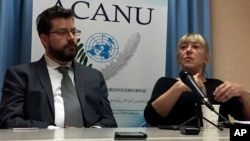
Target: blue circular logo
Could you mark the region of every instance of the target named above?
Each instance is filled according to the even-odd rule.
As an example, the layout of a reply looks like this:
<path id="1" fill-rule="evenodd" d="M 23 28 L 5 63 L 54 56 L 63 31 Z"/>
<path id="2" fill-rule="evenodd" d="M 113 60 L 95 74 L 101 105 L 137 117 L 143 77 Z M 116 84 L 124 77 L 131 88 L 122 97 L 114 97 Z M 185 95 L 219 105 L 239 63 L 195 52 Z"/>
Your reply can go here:
<path id="1" fill-rule="evenodd" d="M 104 33 L 96 33 L 88 38 L 86 42 L 85 47 L 86 52 L 89 57 L 90 58 L 95 61 L 103 63 L 108 62 L 112 60 L 118 54 L 119 48 L 118 44 L 114 37 L 108 34 Z"/>

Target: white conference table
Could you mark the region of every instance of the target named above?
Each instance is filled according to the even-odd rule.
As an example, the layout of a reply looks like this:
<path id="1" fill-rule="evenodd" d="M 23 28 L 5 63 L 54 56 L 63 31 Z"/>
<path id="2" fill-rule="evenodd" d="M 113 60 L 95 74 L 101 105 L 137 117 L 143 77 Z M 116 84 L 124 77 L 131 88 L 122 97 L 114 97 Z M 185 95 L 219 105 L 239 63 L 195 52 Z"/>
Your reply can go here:
<path id="1" fill-rule="evenodd" d="M 114 140 L 114 132 L 124 132 L 133 131 L 137 132 L 137 131 L 146 133 L 148 136 L 147 141 L 229 141 L 230 135 L 229 136 L 230 131 L 227 128 L 222 131 L 215 129 L 201 129 L 199 135 L 185 135 L 181 134 L 179 130 L 167 130 L 156 128 L 99 128 L 101 129 L 95 128 L 72 128 L 68 129 L 57 129 L 53 130 L 45 129 L 17 129 L 19 130 L 13 129 L 0 129 L 0 141 L 49 141 L 53 140 L 58 141 L 110 141 Z"/>

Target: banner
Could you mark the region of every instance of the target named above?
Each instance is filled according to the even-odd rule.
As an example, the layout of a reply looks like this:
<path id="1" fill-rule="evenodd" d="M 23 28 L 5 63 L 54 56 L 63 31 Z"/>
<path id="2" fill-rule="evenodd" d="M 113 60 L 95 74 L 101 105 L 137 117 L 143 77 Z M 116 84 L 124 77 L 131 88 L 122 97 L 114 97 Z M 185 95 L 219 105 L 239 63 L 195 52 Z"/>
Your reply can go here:
<path id="1" fill-rule="evenodd" d="M 50 7 L 56 5 L 72 9 L 75 14 L 75 24 L 77 29 L 81 30 L 81 34 L 78 40 L 78 48 L 80 49 L 76 58 L 78 62 L 99 70 L 103 73 L 105 79 L 108 87 L 109 94 L 109 98 L 113 112 L 119 127 L 139 127 L 146 126 L 145 121 L 143 116 L 143 112 L 147 102 L 150 98 L 153 87 L 158 78 L 165 75 L 166 46 L 167 20 L 167 0 L 33 0 L 33 11 L 32 54 L 32 61 L 39 60 L 44 53 L 44 49 L 39 39 L 36 29 L 36 25 L 35 21 L 37 17 L 41 12 Z"/>

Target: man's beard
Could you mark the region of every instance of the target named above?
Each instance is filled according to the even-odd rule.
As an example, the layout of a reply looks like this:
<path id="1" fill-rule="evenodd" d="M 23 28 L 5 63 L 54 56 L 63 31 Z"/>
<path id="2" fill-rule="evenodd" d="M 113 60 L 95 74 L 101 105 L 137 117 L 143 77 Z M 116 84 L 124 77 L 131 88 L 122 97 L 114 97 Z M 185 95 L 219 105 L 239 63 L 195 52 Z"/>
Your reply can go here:
<path id="1" fill-rule="evenodd" d="M 75 57 L 77 54 L 77 46 L 73 41 L 69 42 L 67 42 L 69 43 L 62 47 L 64 48 L 61 49 L 57 49 L 50 46 L 49 49 L 49 53 L 56 59 L 62 61 L 72 61 Z M 74 48 L 71 47 L 74 46 Z"/>

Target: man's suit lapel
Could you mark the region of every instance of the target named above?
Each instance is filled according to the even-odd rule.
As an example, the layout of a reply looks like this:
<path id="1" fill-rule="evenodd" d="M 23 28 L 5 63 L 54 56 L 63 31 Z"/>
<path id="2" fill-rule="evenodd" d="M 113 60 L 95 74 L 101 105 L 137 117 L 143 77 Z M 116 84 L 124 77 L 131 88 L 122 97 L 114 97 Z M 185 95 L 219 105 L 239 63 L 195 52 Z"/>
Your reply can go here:
<path id="1" fill-rule="evenodd" d="M 46 93 L 47 94 L 51 109 L 54 115 L 55 112 L 54 107 L 54 101 L 52 87 L 50 79 L 48 72 L 48 71 L 44 57 L 42 57 L 35 65 L 35 71 L 36 71 L 43 88 L 45 89 Z"/>

